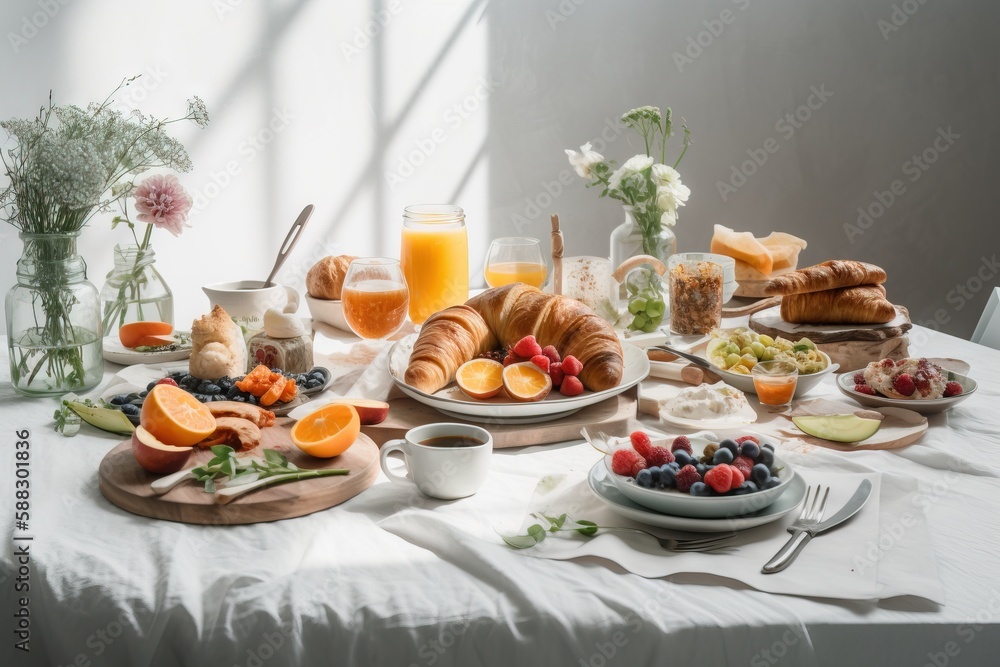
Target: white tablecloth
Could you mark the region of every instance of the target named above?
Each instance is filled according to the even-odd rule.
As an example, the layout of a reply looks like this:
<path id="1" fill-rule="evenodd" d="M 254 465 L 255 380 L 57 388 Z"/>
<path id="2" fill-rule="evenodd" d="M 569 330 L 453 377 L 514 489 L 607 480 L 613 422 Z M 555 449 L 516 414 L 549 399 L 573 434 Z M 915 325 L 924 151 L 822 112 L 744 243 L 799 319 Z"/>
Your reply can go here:
<path id="1" fill-rule="evenodd" d="M 560 470 L 560 445 L 495 452 L 491 479 L 476 496 L 453 502 L 432 501 L 381 477 L 373 488 L 339 507 L 294 520 L 238 527 L 201 527 L 151 520 L 118 510 L 99 494 L 96 475 L 102 456 L 120 440 L 86 427 L 73 439 L 51 431 L 54 400 L 15 397 L 5 368 L 0 376 L 0 477 L 0 516 L 5 516 L 0 564 L 3 644 L 0 665 L 319 665 L 713 665 L 996 665 L 1000 632 L 1000 353 L 964 341 L 922 331 L 916 353 L 969 360 L 980 386 L 978 394 L 949 413 L 931 418 L 931 428 L 920 443 L 899 451 L 843 453 L 864 466 L 917 479 L 922 490 L 912 511 L 926 512 L 947 602 L 939 607 L 917 598 L 896 598 L 878 603 L 833 601 L 764 593 L 700 575 L 648 580 L 590 560 L 554 561 L 523 557 L 498 542 L 495 527 L 520 525 L 539 477 Z M 15 430 L 30 430 L 31 453 L 30 592 L 17 594 L 14 532 Z M 458 542 L 435 554 L 378 527 L 380 520 L 429 514 L 482 539 Z M 31 654 L 13 650 L 17 597 L 29 596 Z M 894 547 L 893 533 L 903 526 L 883 525 L 881 545 L 857 545 L 861 557 Z M 837 395 L 831 378 L 815 395 Z"/>

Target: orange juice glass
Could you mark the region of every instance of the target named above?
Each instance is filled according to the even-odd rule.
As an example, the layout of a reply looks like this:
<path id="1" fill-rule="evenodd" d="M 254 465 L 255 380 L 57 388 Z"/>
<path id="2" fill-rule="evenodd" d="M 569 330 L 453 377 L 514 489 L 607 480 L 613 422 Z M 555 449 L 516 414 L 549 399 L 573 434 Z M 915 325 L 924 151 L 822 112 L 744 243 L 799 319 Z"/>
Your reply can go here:
<path id="1" fill-rule="evenodd" d="M 547 269 L 541 252 L 539 240 L 527 237 L 504 237 L 493 241 L 488 251 L 484 275 L 487 284 L 493 288 L 513 283 L 520 282 L 539 288 L 545 283 L 547 276 Z"/>
<path id="2" fill-rule="evenodd" d="M 464 212 L 460 207 L 452 205 L 414 205 L 404 209 L 400 256 L 403 273 L 409 290 L 409 315 L 414 324 L 421 324 L 432 314 L 451 306 L 463 304 L 468 298 L 469 282 L 468 243 Z"/>
<path id="3" fill-rule="evenodd" d="M 758 362 L 751 371 L 755 389 L 760 403 L 768 408 L 779 409 L 787 408 L 791 403 L 796 388 L 798 371 L 796 365 L 787 361 L 774 360 Z"/>
<path id="4" fill-rule="evenodd" d="M 353 332 L 364 339 L 384 339 L 398 331 L 406 319 L 408 302 L 408 290 L 397 260 L 388 258 L 365 258 L 352 261 L 345 277 L 342 293 L 342 301 L 345 319 Z"/>

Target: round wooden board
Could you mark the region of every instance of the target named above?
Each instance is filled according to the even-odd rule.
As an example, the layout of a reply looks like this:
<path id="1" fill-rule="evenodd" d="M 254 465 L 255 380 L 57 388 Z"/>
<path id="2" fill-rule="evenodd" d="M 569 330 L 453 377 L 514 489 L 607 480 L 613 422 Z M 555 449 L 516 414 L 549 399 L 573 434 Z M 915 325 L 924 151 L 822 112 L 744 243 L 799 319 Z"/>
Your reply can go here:
<path id="1" fill-rule="evenodd" d="M 805 336 L 817 344 L 848 341 L 880 341 L 901 336 L 912 328 L 907 308 L 896 305 L 897 315 L 894 321 L 884 325 L 799 325 L 786 322 L 780 318 L 780 306 L 774 306 L 750 315 L 748 327 L 757 333 L 794 340 Z"/>
<path id="2" fill-rule="evenodd" d="M 344 468 L 351 470 L 349 475 L 315 478 L 275 485 L 246 493 L 225 504 L 218 503 L 213 495 L 205 493 L 202 485 L 192 480 L 183 482 L 163 495 L 157 495 L 149 485 L 161 476 L 144 471 L 136 462 L 132 453 L 130 440 L 120 443 L 103 458 L 99 471 L 99 487 L 103 496 L 113 504 L 131 513 L 153 518 L 192 524 L 221 525 L 247 524 L 293 518 L 333 507 L 355 496 L 373 484 L 379 473 L 379 448 L 363 433 L 345 453 L 330 459 L 320 459 L 308 456 L 292 444 L 289 434 L 290 424 L 262 429 L 262 447 L 280 450 L 293 464 L 305 469 Z M 212 459 L 210 450 L 196 450 L 187 463 L 187 468 Z M 262 456 L 259 448 L 239 455 Z"/>

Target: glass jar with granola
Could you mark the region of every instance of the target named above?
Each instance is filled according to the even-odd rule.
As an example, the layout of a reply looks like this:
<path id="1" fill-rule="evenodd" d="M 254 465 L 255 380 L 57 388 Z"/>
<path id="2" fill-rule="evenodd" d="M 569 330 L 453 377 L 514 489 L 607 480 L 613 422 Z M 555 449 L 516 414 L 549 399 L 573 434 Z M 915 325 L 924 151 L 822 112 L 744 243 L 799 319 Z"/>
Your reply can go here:
<path id="1" fill-rule="evenodd" d="M 670 257 L 668 264 L 668 276 L 670 299 L 670 328 L 673 333 L 683 335 L 706 334 L 721 326 L 724 274 L 721 265 L 712 262 L 689 259 L 683 253 Z"/>

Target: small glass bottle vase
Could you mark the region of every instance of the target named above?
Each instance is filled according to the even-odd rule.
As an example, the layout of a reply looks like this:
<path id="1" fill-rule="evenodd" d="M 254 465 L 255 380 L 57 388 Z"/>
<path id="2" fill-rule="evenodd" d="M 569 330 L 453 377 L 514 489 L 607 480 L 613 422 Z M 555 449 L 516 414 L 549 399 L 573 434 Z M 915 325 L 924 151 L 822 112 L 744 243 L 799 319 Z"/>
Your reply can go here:
<path id="1" fill-rule="evenodd" d="M 610 239 L 610 255 L 613 269 L 629 258 L 638 255 L 650 255 L 659 259 L 666 265 L 670 256 L 676 253 L 676 236 L 668 226 L 662 226 L 659 232 L 646 239 L 633 214 L 631 206 L 624 206 L 626 220 L 613 230 Z"/>
<path id="2" fill-rule="evenodd" d="M 101 291 L 103 329 L 107 335 L 114 335 L 123 324 L 138 321 L 161 321 L 173 325 L 173 294 L 155 267 L 155 252 L 151 246 L 141 250 L 136 244 L 115 245 L 114 254 L 114 266 L 107 276 L 107 280 Z"/>
<path id="3" fill-rule="evenodd" d="M 78 232 L 63 234 L 19 234 L 25 245 L 17 266 L 17 284 L 7 292 L 5 304 L 11 380 L 16 393 L 32 396 L 48 396 L 85 391 L 97 386 L 103 376 L 102 338 L 100 300 L 96 287 L 86 279 L 86 263 L 77 252 Z"/>

